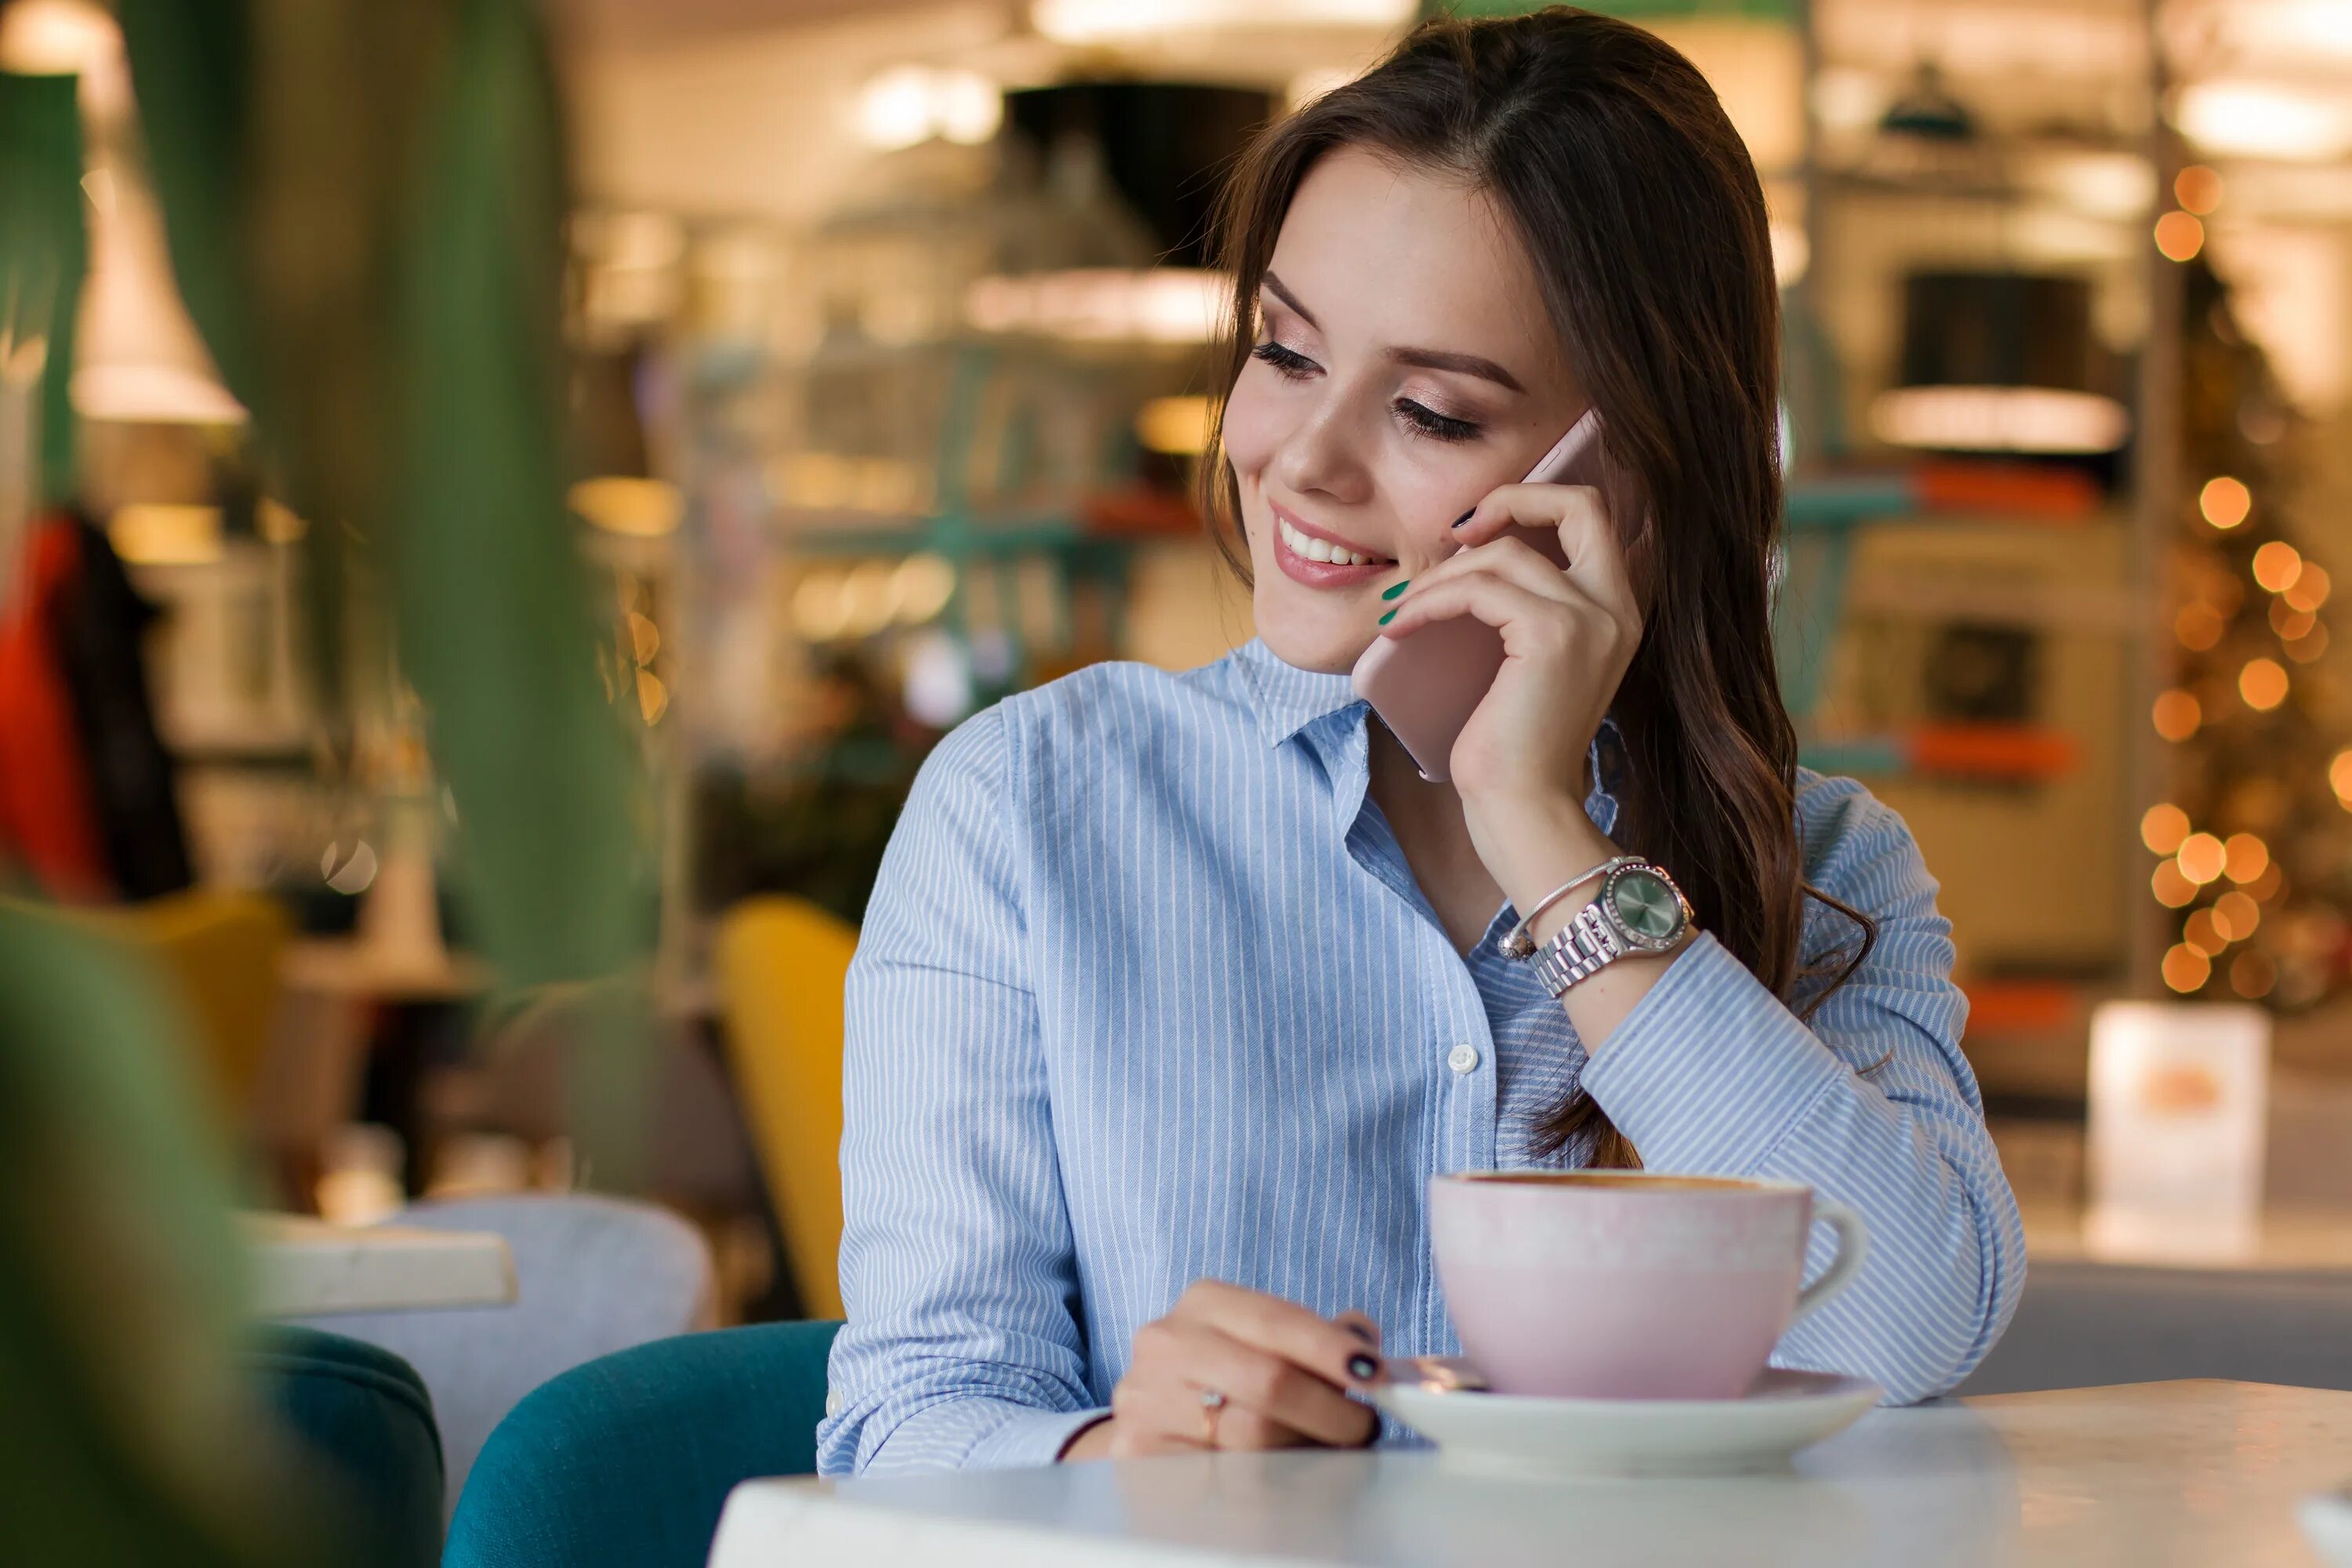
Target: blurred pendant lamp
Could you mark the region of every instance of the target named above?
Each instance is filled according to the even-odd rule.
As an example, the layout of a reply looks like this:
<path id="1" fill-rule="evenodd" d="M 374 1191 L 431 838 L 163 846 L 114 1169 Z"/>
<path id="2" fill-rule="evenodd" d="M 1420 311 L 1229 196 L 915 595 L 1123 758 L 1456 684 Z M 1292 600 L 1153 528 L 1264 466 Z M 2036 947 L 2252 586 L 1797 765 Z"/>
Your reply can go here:
<path id="1" fill-rule="evenodd" d="M 207 424 L 241 423 L 247 412 L 226 389 L 182 301 L 168 260 L 160 206 L 135 154 L 129 71 L 120 29 L 109 10 L 93 0 L 17 0 L 0 7 L 0 69 L 77 77 L 88 158 L 83 179 L 89 263 L 78 312 L 70 402 L 75 413 L 90 419 Z"/>
<path id="2" fill-rule="evenodd" d="M 1879 395 L 1871 407 L 1871 425 L 1877 437 L 1894 446 L 1949 452 L 2086 457 L 2111 452 L 2123 445 L 2130 426 L 2126 406 L 2104 389 L 2114 384 L 2112 361 L 2091 330 L 2091 283 L 2084 278 L 2016 271 L 1916 271 L 1905 279 L 1899 385 Z"/>

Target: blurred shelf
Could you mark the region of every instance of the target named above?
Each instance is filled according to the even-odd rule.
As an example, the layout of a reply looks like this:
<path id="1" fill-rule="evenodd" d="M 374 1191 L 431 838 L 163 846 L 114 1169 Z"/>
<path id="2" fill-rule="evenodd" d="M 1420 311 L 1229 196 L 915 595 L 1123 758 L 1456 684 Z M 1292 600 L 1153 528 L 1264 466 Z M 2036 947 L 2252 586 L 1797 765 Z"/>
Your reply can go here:
<path id="1" fill-rule="evenodd" d="M 2079 742 L 2065 731 L 2041 726 L 2004 724 L 1931 724 L 1900 731 L 1809 742 L 1801 745 L 1801 763 L 1819 773 L 1859 776 L 1902 774 L 1908 777 L 1963 778 L 1993 782 L 2041 783 L 2070 773 L 2079 759 Z"/>

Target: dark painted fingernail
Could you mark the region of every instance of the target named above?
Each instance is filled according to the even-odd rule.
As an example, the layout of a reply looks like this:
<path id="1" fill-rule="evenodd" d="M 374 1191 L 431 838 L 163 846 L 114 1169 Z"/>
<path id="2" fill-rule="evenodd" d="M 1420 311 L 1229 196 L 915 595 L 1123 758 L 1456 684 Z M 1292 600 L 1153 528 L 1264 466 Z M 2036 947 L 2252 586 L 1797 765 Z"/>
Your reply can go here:
<path id="1" fill-rule="evenodd" d="M 1398 611 L 1391 609 L 1379 618 L 1378 625 L 1384 626 L 1391 622 Z"/>
<path id="2" fill-rule="evenodd" d="M 1450 526 L 1455 529 L 1462 527 L 1475 515 L 1475 508 L 1474 507 L 1456 519 Z"/>
<path id="3" fill-rule="evenodd" d="M 1385 601 L 1394 599 L 1403 593 L 1409 585 L 1410 579 L 1401 580 L 1385 590 L 1381 596 Z"/>
<path id="4" fill-rule="evenodd" d="M 1367 1353 L 1359 1352 L 1349 1359 L 1348 1369 L 1350 1374 L 1360 1382 L 1371 1382 L 1378 1376 L 1380 1370 L 1379 1360 Z"/>
<path id="5" fill-rule="evenodd" d="M 1379 1340 L 1377 1332 L 1367 1325 L 1359 1322 L 1349 1321 L 1341 1325 L 1349 1331 L 1369 1345 L 1378 1345 Z"/>

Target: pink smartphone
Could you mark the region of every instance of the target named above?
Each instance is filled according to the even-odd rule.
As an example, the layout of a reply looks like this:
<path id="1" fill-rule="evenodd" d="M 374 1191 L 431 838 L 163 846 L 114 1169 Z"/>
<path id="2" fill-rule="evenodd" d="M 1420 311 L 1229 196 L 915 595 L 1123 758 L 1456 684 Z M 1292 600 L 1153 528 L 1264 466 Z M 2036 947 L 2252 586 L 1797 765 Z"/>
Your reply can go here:
<path id="1" fill-rule="evenodd" d="M 1505 657 L 1500 634 L 1468 615 L 1430 624 L 1404 637 L 1377 637 L 1353 667 L 1350 682 L 1357 695 L 1366 700 L 1411 755 L 1424 779 L 1447 782 L 1452 747 L 1496 677 Z M 1589 410 L 1534 467 L 1522 482 L 1588 484 L 1602 488 L 1613 512 L 1622 504 L 1620 485 L 1603 461 L 1598 409 Z M 1565 568 L 1555 532 L 1529 528 L 1519 531 Z"/>

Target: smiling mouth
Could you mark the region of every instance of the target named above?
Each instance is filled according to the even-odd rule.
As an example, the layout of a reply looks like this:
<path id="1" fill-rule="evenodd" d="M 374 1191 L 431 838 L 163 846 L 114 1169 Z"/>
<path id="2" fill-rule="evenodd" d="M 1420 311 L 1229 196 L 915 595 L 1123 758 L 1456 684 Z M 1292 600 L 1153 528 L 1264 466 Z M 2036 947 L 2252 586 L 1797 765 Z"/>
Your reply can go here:
<path id="1" fill-rule="evenodd" d="M 1277 514 L 1275 519 L 1281 542 L 1296 555 L 1307 561 L 1343 566 L 1385 566 L 1396 563 L 1386 558 L 1350 550 L 1303 531 Z"/>

